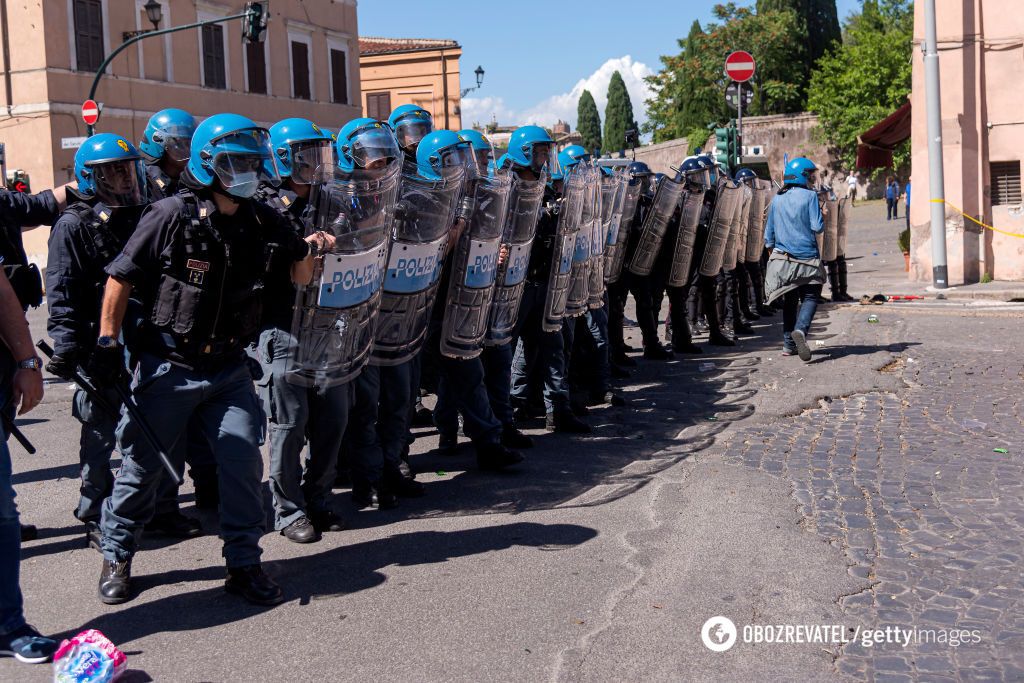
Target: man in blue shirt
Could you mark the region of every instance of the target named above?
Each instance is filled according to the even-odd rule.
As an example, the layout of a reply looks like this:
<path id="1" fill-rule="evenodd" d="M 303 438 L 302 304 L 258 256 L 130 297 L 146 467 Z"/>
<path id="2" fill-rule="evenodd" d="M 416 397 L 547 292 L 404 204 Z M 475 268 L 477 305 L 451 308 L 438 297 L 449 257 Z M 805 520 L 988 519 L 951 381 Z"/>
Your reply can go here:
<path id="1" fill-rule="evenodd" d="M 767 268 L 765 282 L 769 302 L 783 296 L 784 356 L 798 355 L 802 360 L 809 361 L 812 357 L 805 338 L 817 307 L 817 298 L 824 283 L 824 278 L 817 238 L 823 232 L 825 208 L 819 205 L 817 193 L 810 188 L 816 183 L 816 166 L 808 159 L 800 157 L 790 161 L 786 168 L 783 189 L 773 198 L 769 211 L 765 234 L 765 246 L 772 251 Z"/>
<path id="2" fill-rule="evenodd" d="M 909 216 L 911 200 L 911 178 L 908 178 L 905 188 L 905 208 L 906 226 L 908 230 L 910 227 Z"/>

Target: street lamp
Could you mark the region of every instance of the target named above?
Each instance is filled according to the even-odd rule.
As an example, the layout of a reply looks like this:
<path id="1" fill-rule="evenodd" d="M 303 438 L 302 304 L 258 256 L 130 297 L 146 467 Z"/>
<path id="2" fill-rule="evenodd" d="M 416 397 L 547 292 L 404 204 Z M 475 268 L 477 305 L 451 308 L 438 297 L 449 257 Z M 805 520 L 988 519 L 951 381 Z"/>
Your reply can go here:
<path id="1" fill-rule="evenodd" d="M 476 82 L 476 86 L 468 88 L 462 90 L 460 96 L 465 97 L 468 93 L 478 89 L 482 86 L 482 83 L 485 72 L 482 66 L 478 66 L 473 72 L 475 74 Z"/>
<path id="2" fill-rule="evenodd" d="M 148 0 L 143 7 L 146 13 L 148 19 L 153 25 L 152 31 L 158 30 L 160 22 L 162 21 L 162 6 L 158 0 Z M 122 35 L 124 42 L 133 38 L 151 32 L 149 29 L 142 29 L 144 30 L 124 32 Z"/>

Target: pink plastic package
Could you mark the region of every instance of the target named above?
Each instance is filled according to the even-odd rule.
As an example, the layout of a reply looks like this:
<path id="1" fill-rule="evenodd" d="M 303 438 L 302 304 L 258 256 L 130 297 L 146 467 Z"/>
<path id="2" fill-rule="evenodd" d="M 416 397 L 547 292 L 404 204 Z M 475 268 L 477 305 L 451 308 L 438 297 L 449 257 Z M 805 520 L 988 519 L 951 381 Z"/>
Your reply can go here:
<path id="1" fill-rule="evenodd" d="M 127 668 L 127 658 L 117 647 L 98 630 L 90 629 L 82 632 L 70 639 L 64 640 L 56 652 L 53 659 L 54 683 L 113 683 Z"/>

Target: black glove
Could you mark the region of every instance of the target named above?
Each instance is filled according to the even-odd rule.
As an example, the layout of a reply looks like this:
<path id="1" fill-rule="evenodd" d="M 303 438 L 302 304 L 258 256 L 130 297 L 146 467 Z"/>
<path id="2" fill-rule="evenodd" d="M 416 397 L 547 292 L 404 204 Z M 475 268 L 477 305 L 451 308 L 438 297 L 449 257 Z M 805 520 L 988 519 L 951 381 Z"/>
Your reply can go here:
<path id="1" fill-rule="evenodd" d="M 91 355 L 86 370 L 89 377 L 98 387 L 112 387 L 120 383 L 127 384 L 127 373 L 125 365 L 124 348 L 120 345 L 109 347 L 96 346 Z"/>
<path id="2" fill-rule="evenodd" d="M 55 353 L 47 363 L 45 369 L 52 374 L 62 379 L 70 380 L 77 369 L 82 354 L 77 347 L 72 347 L 67 350 L 59 353 Z"/>

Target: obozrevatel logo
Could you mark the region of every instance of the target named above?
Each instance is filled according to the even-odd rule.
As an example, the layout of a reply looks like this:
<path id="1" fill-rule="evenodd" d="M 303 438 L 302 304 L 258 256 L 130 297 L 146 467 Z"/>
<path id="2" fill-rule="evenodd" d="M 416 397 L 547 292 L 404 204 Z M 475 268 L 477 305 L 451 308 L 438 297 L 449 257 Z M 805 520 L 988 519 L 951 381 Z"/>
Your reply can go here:
<path id="1" fill-rule="evenodd" d="M 737 630 L 735 624 L 726 616 L 714 616 L 706 621 L 702 627 L 701 632 L 702 641 L 707 648 L 715 652 L 725 652 L 733 646 L 737 637 Z"/>

